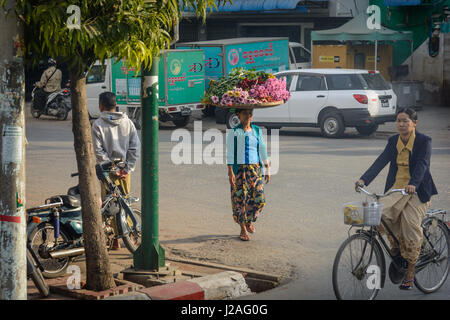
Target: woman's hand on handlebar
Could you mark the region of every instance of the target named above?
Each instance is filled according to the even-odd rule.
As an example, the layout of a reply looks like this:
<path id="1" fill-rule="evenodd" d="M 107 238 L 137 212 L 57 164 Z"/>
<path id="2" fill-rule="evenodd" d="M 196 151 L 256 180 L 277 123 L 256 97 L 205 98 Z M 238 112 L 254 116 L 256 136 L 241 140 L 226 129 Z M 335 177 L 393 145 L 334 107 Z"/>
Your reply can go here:
<path id="1" fill-rule="evenodd" d="M 355 189 L 358 193 L 360 191 L 359 189 L 360 187 L 364 187 L 365 185 L 365 184 L 364 180 L 361 179 L 355 182 Z"/>

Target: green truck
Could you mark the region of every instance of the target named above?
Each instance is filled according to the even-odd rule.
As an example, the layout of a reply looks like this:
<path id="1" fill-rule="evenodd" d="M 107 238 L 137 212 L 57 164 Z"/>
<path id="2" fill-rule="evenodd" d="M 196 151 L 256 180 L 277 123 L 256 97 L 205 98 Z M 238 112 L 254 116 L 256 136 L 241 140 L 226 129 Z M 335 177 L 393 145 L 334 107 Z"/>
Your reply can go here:
<path id="1" fill-rule="evenodd" d="M 156 61 L 159 65 L 159 91 L 158 95 L 159 109 L 159 120 L 163 122 L 171 121 L 178 127 L 183 127 L 188 123 L 192 112 L 203 109 L 201 102 L 205 92 L 204 50 L 167 50 L 162 52 Z M 140 129 L 141 108 L 141 78 L 139 73 L 136 77 L 135 69 L 127 70 L 124 62 L 112 59 L 107 61 L 105 69 L 99 62 L 94 65 L 87 79 L 87 85 L 88 108 L 91 118 L 97 118 L 100 114 L 98 107 L 98 95 L 104 91 L 111 91 L 116 94 L 116 99 L 119 111 L 126 112 Z"/>

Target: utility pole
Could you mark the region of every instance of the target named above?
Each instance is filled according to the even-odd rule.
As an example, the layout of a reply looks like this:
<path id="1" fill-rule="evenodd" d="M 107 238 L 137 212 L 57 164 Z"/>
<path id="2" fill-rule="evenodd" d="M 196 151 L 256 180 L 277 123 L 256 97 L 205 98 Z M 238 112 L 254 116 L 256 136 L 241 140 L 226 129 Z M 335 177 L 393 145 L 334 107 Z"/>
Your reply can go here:
<path id="1" fill-rule="evenodd" d="M 165 267 L 165 254 L 164 250 L 159 243 L 159 179 L 158 153 L 159 126 L 158 111 L 158 67 L 159 63 L 158 58 L 153 58 L 151 69 L 143 68 L 142 75 L 142 90 L 141 97 L 142 105 L 141 109 L 142 119 L 142 166 L 141 181 L 142 213 L 142 241 L 140 246 L 133 255 L 135 269 L 158 271 L 160 267 Z"/>
<path id="2" fill-rule="evenodd" d="M 0 177 L 0 300 L 27 300 L 26 252 L 26 228 L 25 205 L 25 150 L 24 84 L 25 80 L 23 62 L 23 31 L 14 12 L 16 1 L 10 1 L 5 9 L 11 9 L 7 15 L 4 9 L 0 8 L 0 128 L 1 132 L 0 151 L 1 160 Z"/>

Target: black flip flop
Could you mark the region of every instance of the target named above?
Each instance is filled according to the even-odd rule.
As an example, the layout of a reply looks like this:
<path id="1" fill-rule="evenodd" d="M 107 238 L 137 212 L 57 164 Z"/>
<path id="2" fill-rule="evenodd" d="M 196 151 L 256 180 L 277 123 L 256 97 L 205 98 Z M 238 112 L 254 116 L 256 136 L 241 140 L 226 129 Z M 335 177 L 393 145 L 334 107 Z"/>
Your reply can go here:
<path id="1" fill-rule="evenodd" d="M 411 290 L 413 289 L 413 285 L 414 281 L 413 279 L 411 280 L 403 280 L 400 286 L 398 287 L 402 290 Z"/>

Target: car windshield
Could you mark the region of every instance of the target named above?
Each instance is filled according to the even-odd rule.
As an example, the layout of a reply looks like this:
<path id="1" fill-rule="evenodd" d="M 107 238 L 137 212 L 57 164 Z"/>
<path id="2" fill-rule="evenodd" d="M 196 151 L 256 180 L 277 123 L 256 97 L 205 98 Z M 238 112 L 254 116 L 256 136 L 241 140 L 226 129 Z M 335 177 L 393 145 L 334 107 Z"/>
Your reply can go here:
<path id="1" fill-rule="evenodd" d="M 292 50 L 294 54 L 296 62 L 298 63 L 301 62 L 309 62 L 311 59 L 310 53 L 303 48 L 301 47 L 291 47 Z"/>
<path id="2" fill-rule="evenodd" d="M 105 67 L 104 67 L 101 65 L 94 65 L 88 74 L 86 83 L 97 83 L 104 82 L 105 80 Z"/>
<path id="3" fill-rule="evenodd" d="M 368 73 L 366 74 L 362 74 L 362 76 L 366 82 L 369 88 L 369 89 L 376 90 L 387 90 L 391 89 L 390 85 L 384 79 L 381 74 L 377 73 Z"/>
<path id="4" fill-rule="evenodd" d="M 360 74 L 330 74 L 326 76 L 327 83 L 329 91 L 330 90 L 364 90 L 368 89 L 368 85 L 361 76 Z"/>

